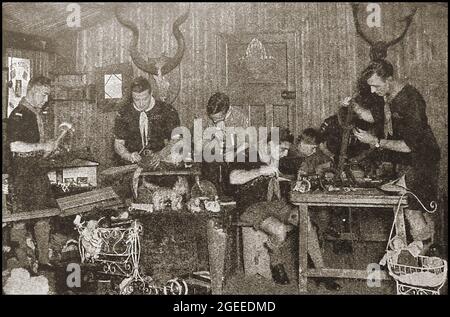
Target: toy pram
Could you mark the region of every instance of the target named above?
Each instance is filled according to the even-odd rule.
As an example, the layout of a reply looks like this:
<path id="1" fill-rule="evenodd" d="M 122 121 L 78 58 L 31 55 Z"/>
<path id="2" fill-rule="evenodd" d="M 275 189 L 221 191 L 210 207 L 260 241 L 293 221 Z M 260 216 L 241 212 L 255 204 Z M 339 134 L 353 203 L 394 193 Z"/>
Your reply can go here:
<path id="1" fill-rule="evenodd" d="M 419 201 L 426 212 L 432 213 L 437 210 L 437 206 L 435 202 L 430 203 L 432 210 L 428 210 L 420 201 L 416 195 L 405 188 L 400 199 L 396 214 L 395 213 L 394 223 L 391 229 L 385 257 L 389 275 L 393 277 L 396 282 L 397 295 L 439 295 L 440 290 L 445 283 L 447 278 L 447 272 L 448 266 L 447 261 L 438 257 L 433 257 L 423 256 L 410 251 L 410 254 L 414 256 L 417 265 L 407 265 L 398 263 L 398 257 L 401 251 L 407 250 L 413 243 L 406 247 L 406 241 L 400 241 L 400 247 L 395 245 L 394 241 L 397 237 L 392 237 L 393 230 L 400 206 L 400 203 L 405 195 L 409 194 Z"/>
<path id="2" fill-rule="evenodd" d="M 170 280 L 162 287 L 157 287 L 151 277 L 142 274 L 139 266 L 140 258 L 140 237 L 144 227 L 136 220 L 129 220 L 118 223 L 112 226 L 102 227 L 102 222 L 105 218 L 97 220 L 91 220 L 87 222 L 81 222 L 81 217 L 78 215 L 74 222 L 76 229 L 79 233 L 79 249 L 82 263 L 93 263 L 102 265 L 101 273 L 106 275 L 123 277 L 120 287 L 120 294 L 131 294 L 137 291 L 143 294 L 187 294 L 188 290 L 185 282 L 176 279 Z"/>
<path id="3" fill-rule="evenodd" d="M 413 266 L 395 264 L 392 258 L 388 260 L 387 264 L 390 275 L 395 279 L 397 288 L 397 295 L 439 295 L 439 291 L 446 282 L 447 274 L 447 261 L 436 257 L 419 256 L 418 259 L 419 266 Z"/>

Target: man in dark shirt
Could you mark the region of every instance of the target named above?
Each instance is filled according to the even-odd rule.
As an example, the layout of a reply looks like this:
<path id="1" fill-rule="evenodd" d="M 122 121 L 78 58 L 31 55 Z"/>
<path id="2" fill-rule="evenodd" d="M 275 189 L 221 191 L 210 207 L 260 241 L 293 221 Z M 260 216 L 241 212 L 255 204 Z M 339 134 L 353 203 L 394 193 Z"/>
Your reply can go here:
<path id="1" fill-rule="evenodd" d="M 381 149 L 386 153 L 390 161 L 397 164 L 399 168 L 399 172 L 405 176 L 406 187 L 419 197 L 426 207 L 430 207 L 430 202 L 437 200 L 440 150 L 427 118 L 426 111 L 426 104 L 421 94 L 412 85 L 404 84 L 393 78 L 394 68 L 388 61 L 379 61 L 370 63 L 362 75 L 371 87 L 372 92 L 385 98 L 385 105 L 383 121 L 384 125 L 384 138 L 379 138 L 362 130 L 354 131 L 355 136 L 362 142 Z M 405 215 L 410 225 L 412 238 L 417 241 L 424 241 L 424 245 L 430 245 L 434 231 L 434 223 L 428 213 L 423 213 L 420 204 L 414 199 L 409 199 Z M 370 122 L 374 122 L 374 117 L 371 112 L 360 107 L 356 107 L 355 111 L 361 119 Z"/>
<path id="2" fill-rule="evenodd" d="M 142 77 L 137 77 L 133 82 L 131 86 L 131 100 L 118 111 L 115 121 L 114 130 L 114 149 L 121 159 L 121 163 L 139 163 L 146 156 L 146 164 L 151 168 L 156 168 L 160 163 L 160 157 L 156 154 L 163 149 L 172 137 L 172 130 L 180 125 L 180 120 L 177 111 L 170 105 L 153 97 L 151 86 L 148 80 Z M 123 181 L 123 185 L 116 189 L 122 198 L 127 198 L 131 197 L 131 175 L 127 175 Z"/>
<path id="3" fill-rule="evenodd" d="M 51 191 L 50 183 L 47 175 L 48 171 L 39 164 L 45 153 L 52 152 L 56 149 L 55 141 L 44 142 L 44 128 L 40 110 L 47 101 L 50 90 L 50 79 L 43 77 L 37 77 L 30 80 L 25 97 L 21 100 L 8 119 L 8 129 L 7 133 L 9 147 L 12 153 L 12 158 L 10 171 L 11 175 L 11 185 L 13 200 L 13 213 L 26 212 L 57 206 Z M 48 219 L 40 219 L 34 223 L 34 229 L 37 245 L 39 265 L 42 270 L 50 266 L 48 250 L 50 227 Z M 23 267 L 28 267 L 26 238 L 27 232 L 25 222 L 15 222 L 11 231 L 11 240 L 17 243 L 16 254 L 19 264 Z"/>
<path id="4" fill-rule="evenodd" d="M 240 218 L 245 222 L 252 224 L 256 230 L 260 230 L 270 235 L 266 245 L 269 250 L 272 274 L 276 283 L 285 284 L 293 281 L 297 275 L 294 263 L 294 257 L 295 252 L 292 247 L 293 236 L 287 234 L 293 229 L 292 225 L 298 226 L 298 210 L 285 200 L 290 187 L 288 182 L 280 182 L 279 173 L 279 160 L 286 156 L 294 138 L 287 129 L 280 128 L 278 133 L 279 139 L 273 138 L 274 134 L 270 133 L 267 139 L 266 151 L 260 139 L 257 149 L 254 144 L 249 144 L 250 148 L 246 150 L 244 162 L 235 162 L 230 169 L 230 183 L 236 186 L 235 195 L 238 209 L 244 211 Z M 310 255 L 316 268 L 323 268 L 324 264 L 315 229 L 309 224 L 308 238 Z M 332 280 L 327 279 L 323 281 L 328 289 L 337 290 L 341 287 Z M 255 151 L 253 157 L 251 151 Z"/>
<path id="5" fill-rule="evenodd" d="M 178 113 L 172 106 L 154 98 L 152 94 L 151 86 L 147 79 L 138 76 L 133 82 L 131 87 L 132 93 L 132 98 L 131 102 L 120 109 L 115 120 L 114 132 L 115 140 L 114 144 L 116 153 L 125 161 L 133 163 L 141 162 L 144 150 L 155 153 L 160 151 L 171 138 L 172 130 L 180 124 Z"/>

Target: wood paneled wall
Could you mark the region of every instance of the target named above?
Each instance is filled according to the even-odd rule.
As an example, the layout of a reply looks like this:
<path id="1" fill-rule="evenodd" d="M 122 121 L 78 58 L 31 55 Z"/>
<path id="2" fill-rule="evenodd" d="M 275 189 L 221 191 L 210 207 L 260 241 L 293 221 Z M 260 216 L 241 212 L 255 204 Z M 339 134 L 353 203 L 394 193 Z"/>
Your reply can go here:
<path id="1" fill-rule="evenodd" d="M 174 88 L 181 84 L 180 93 L 174 105 L 179 111 L 182 122 L 187 125 L 203 113 L 209 96 L 218 88 L 216 57 L 216 33 L 297 31 L 296 60 L 298 131 L 309 126 L 318 126 L 326 117 L 335 113 L 339 100 L 352 94 L 357 75 L 368 62 L 368 45 L 356 36 L 350 5 L 342 3 L 235 3 L 131 3 L 124 14 L 133 20 L 141 31 L 139 49 L 147 56 L 157 56 L 164 52 L 173 55 L 177 45 L 171 33 L 172 22 L 191 5 L 191 15 L 181 28 L 186 40 L 187 47 L 181 66 L 168 76 Z M 429 119 L 443 151 L 441 186 L 447 191 L 448 160 L 447 145 L 448 128 L 447 67 L 448 42 L 447 38 L 448 12 L 444 5 L 420 3 L 418 11 L 405 39 L 389 51 L 388 58 L 397 67 L 399 76 L 407 79 L 422 92 L 427 102 Z M 80 32 L 77 39 L 76 66 L 78 72 L 90 72 L 99 67 L 131 61 L 128 51 L 132 33 L 114 20 Z M 382 28 L 365 29 L 371 38 L 389 40 L 401 32 L 403 23 L 397 21 L 415 4 L 404 3 L 382 4 Z M 102 142 L 111 136 L 113 120 L 102 118 L 95 112 L 100 133 L 94 135 L 95 142 Z M 363 9 L 359 20 L 364 24 L 366 13 Z M 133 66 L 134 75 L 146 75 Z"/>

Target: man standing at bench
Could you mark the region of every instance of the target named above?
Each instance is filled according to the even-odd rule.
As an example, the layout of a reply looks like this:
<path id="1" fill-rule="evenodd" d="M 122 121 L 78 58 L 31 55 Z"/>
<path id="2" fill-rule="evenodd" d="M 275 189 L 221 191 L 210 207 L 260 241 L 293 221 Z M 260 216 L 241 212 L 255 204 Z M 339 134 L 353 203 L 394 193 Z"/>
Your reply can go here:
<path id="1" fill-rule="evenodd" d="M 12 112 L 9 118 L 7 134 L 9 146 L 12 153 L 11 170 L 11 189 L 13 202 L 12 213 L 27 212 L 49 208 L 57 206 L 52 194 L 49 180 L 47 176 L 47 170 L 39 165 L 45 154 L 53 152 L 57 146 L 56 141 L 43 142 L 44 134 L 43 121 L 40 112 L 47 100 L 50 93 L 50 79 L 41 76 L 31 79 L 28 85 L 26 95 Z M 49 261 L 49 242 L 50 226 L 48 217 L 33 222 L 38 254 L 39 270 L 45 270 L 51 268 Z M 24 268 L 28 268 L 34 264 L 27 261 L 27 227 L 31 223 L 19 222 L 14 222 L 11 231 L 11 240 L 15 244 L 15 253 L 20 266 Z"/>
<path id="2" fill-rule="evenodd" d="M 379 138 L 363 130 L 354 130 L 357 140 L 382 150 L 388 160 L 396 165 L 399 176 L 404 175 L 407 188 L 417 195 L 427 208 L 432 207 L 431 202 L 437 200 L 438 196 L 439 163 L 441 156 L 440 149 L 433 132 L 428 122 L 426 111 L 426 103 L 423 97 L 416 88 L 395 78 L 392 64 L 384 60 L 371 63 L 365 70 L 362 77 L 366 80 L 373 93 L 383 97 L 385 101 L 384 114 L 381 118 L 376 116 L 371 111 L 355 106 L 355 112 L 361 119 L 371 123 L 379 121 L 384 123 L 384 138 Z M 427 253 L 432 244 L 435 231 L 433 217 L 428 213 L 422 211 L 422 207 L 416 199 L 409 199 L 405 215 L 410 225 L 410 232 L 414 241 L 422 241 L 424 246 L 423 253 Z"/>

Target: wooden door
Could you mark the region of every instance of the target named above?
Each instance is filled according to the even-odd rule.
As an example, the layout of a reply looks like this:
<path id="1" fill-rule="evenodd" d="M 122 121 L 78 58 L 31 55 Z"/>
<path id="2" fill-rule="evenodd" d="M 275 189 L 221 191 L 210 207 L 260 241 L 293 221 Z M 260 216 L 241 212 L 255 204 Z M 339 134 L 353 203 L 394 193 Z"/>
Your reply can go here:
<path id="1" fill-rule="evenodd" d="M 296 126 L 296 104 L 295 89 L 296 85 L 295 66 L 295 46 L 296 34 L 292 32 L 284 33 L 232 34 L 218 34 L 217 39 L 217 66 L 219 82 L 219 89 L 229 95 L 232 107 L 238 107 L 249 117 L 250 125 L 257 127 L 263 126 L 270 127 L 274 126 L 283 127 L 288 127 L 294 135 L 297 135 Z"/>

